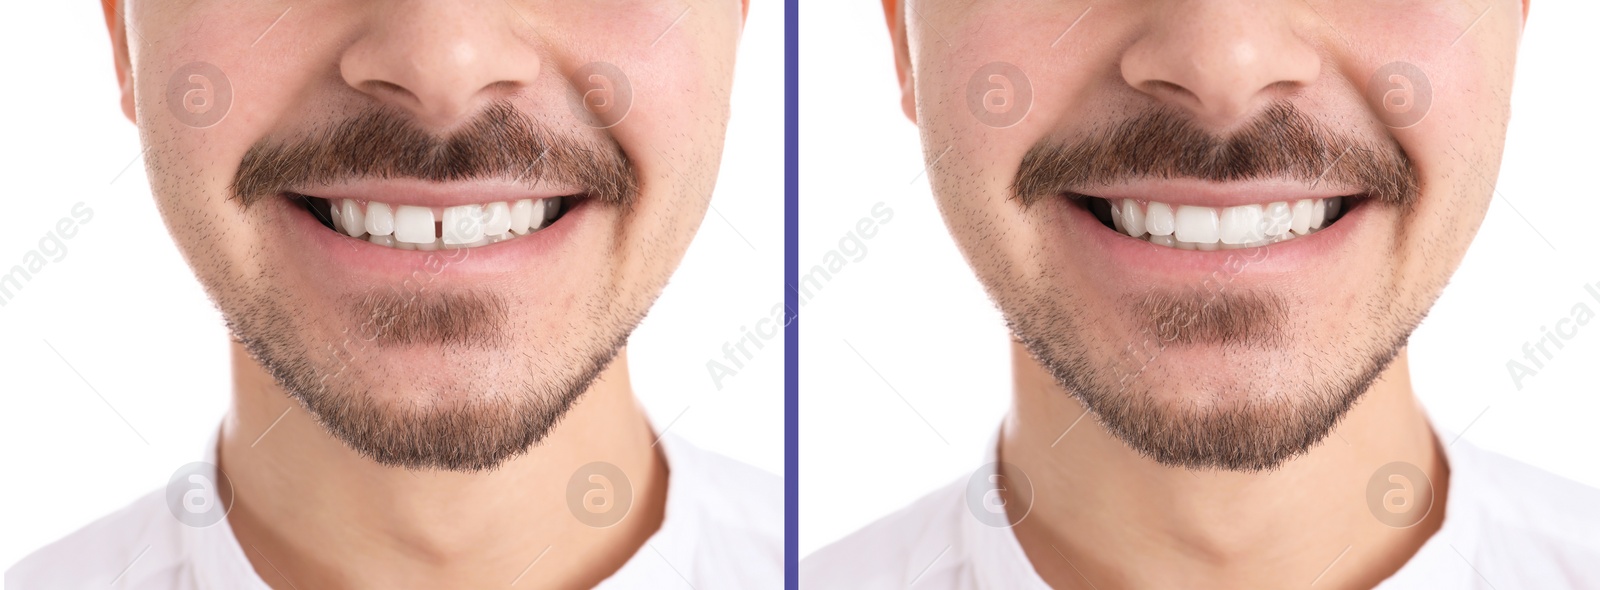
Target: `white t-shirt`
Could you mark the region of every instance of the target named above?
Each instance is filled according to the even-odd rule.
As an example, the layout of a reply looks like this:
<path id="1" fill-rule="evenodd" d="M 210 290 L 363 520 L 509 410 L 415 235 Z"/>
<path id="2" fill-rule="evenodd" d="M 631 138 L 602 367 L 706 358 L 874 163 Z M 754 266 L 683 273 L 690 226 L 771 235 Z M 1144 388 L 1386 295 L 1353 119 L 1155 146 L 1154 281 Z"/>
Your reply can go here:
<path id="1" fill-rule="evenodd" d="M 598 587 L 603 589 L 664 588 L 721 589 L 782 588 L 784 578 L 783 485 L 780 477 L 698 448 L 668 433 L 660 439 L 669 468 L 667 500 L 662 526 L 633 557 Z M 163 590 L 230 589 L 265 590 L 269 588 L 255 572 L 225 519 L 202 529 L 180 523 L 169 510 L 164 490 L 158 490 L 23 559 L 5 573 L 6 590 L 61 589 L 159 589 Z M 214 450 L 207 454 L 207 462 L 215 464 Z"/>
<path id="2" fill-rule="evenodd" d="M 1445 518 L 1441 527 L 1400 570 L 1377 587 L 1382 590 L 1439 589 L 1481 589 L 1486 590 L 1600 588 L 1600 492 L 1458 440 L 1447 446 L 1452 437 L 1441 442 L 1450 468 Z M 800 565 L 801 588 L 829 589 L 914 587 L 919 590 L 1039 589 L 1050 588 L 1035 571 L 1010 528 L 986 525 L 968 509 L 966 477 L 808 556 Z M 995 445 L 991 444 L 984 466 L 994 462 Z"/>

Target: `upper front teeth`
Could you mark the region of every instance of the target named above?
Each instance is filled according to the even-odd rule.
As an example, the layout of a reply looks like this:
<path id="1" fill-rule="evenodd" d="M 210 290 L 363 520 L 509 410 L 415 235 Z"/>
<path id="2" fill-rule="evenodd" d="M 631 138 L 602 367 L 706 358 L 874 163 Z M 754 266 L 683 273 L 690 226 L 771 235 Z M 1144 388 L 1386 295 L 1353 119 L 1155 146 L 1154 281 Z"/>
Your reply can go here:
<path id="1" fill-rule="evenodd" d="M 400 206 L 395 208 L 393 224 L 395 228 L 394 237 L 396 241 L 412 244 L 432 243 L 436 239 L 433 213 L 430 208 L 410 206 Z M 361 236 L 347 229 L 346 233 L 356 237 Z"/>
<path id="2" fill-rule="evenodd" d="M 368 204 L 364 227 L 367 233 L 376 236 L 387 236 L 395 232 L 395 219 L 392 208 L 387 204 L 379 202 L 372 202 Z"/>
<path id="3" fill-rule="evenodd" d="M 444 207 L 427 207 L 358 201 L 353 199 L 335 199 L 330 202 L 331 221 L 336 230 L 356 238 L 364 238 L 375 244 L 403 249 L 430 250 L 481 246 L 534 232 L 546 227 L 561 209 L 560 197 Z"/>
<path id="4" fill-rule="evenodd" d="M 1113 225 L 1119 232 L 1160 245 L 1195 250 L 1212 250 L 1262 246 L 1313 233 L 1337 216 L 1341 207 L 1341 197 L 1246 205 L 1221 208 L 1149 202 L 1127 199 L 1109 200 Z"/>
<path id="5" fill-rule="evenodd" d="M 1213 243 L 1217 241 L 1220 234 L 1220 222 L 1218 209 L 1209 207 L 1181 206 L 1176 208 L 1174 236 L 1177 240 L 1194 243 Z"/>
<path id="6" fill-rule="evenodd" d="M 443 243 L 449 245 L 457 245 L 470 244 L 484 238 L 484 209 L 480 206 L 472 205 L 448 207 L 444 209 L 441 230 Z M 429 235 L 429 242 L 433 236 Z M 431 234 L 431 222 L 429 229 Z"/>

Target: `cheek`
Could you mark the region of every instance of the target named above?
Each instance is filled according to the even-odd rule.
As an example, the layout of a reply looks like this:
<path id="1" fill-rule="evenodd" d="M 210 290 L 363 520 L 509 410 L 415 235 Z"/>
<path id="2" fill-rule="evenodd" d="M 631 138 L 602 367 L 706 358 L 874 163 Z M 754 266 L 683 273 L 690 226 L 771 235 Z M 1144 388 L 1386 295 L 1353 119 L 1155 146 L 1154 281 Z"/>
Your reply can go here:
<path id="1" fill-rule="evenodd" d="M 910 39 L 919 125 L 928 177 L 946 224 L 970 261 L 982 273 L 987 268 L 1032 276 L 1043 272 L 1038 248 L 1048 240 L 1043 228 L 1061 228 L 1048 214 L 1023 210 L 1011 197 L 1011 186 L 1025 153 L 1042 138 L 1080 123 L 1095 97 L 1117 94 L 1110 85 L 1120 84 L 1115 66 L 1127 20 L 1110 13 L 1116 9 L 1095 7 L 1093 27 L 1081 22 L 1064 33 L 1076 15 L 1085 14 L 1084 8 L 1037 1 L 997 11 L 956 5 L 921 6 L 923 18 L 912 18 Z"/>
<path id="2" fill-rule="evenodd" d="M 1414 96 L 1417 105 L 1426 105 L 1426 112 L 1408 127 L 1389 130 L 1412 160 L 1422 180 L 1423 194 L 1414 215 L 1402 221 L 1400 249 L 1417 251 L 1423 255 L 1405 258 L 1403 272 L 1436 273 L 1456 267 L 1485 216 L 1494 193 L 1510 110 L 1510 97 L 1517 36 L 1516 12 L 1495 8 L 1463 34 L 1454 23 L 1477 15 L 1463 13 L 1441 22 L 1453 23 L 1443 43 L 1428 44 L 1440 35 L 1414 37 L 1415 41 L 1387 48 L 1394 55 L 1416 56 L 1413 76 L 1423 80 L 1412 88 L 1426 87 L 1428 94 Z M 1393 61 L 1372 60 L 1354 71 L 1377 73 Z M 1425 25 L 1439 30 L 1441 20 Z M 1385 105 L 1375 104 L 1370 107 L 1381 113 Z M 1448 41 L 1455 37 L 1459 38 L 1453 48 Z M 1369 84 L 1382 83 L 1375 77 Z"/>
<path id="3" fill-rule="evenodd" d="M 262 59 L 237 39 L 254 37 L 256 33 L 218 23 L 254 23 L 255 18 L 242 18 L 237 14 L 211 14 L 203 10 L 184 14 L 184 21 L 146 27 L 141 34 L 146 43 L 135 55 L 135 105 L 153 195 L 167 225 L 180 248 L 193 263 L 222 258 L 245 260 L 253 236 L 243 235 L 253 231 L 238 207 L 226 199 L 236 166 L 254 139 L 266 133 L 267 122 L 285 101 L 277 89 L 295 86 L 280 71 L 292 69 L 292 61 Z M 276 13 L 262 15 L 270 22 Z"/>
<path id="4" fill-rule="evenodd" d="M 1025 242 L 1017 233 L 1023 231 L 1024 218 L 1005 197 L 1015 162 L 1019 162 L 1027 142 L 1021 141 L 1022 128 L 1012 120 L 979 119 L 992 112 L 981 108 L 975 113 L 970 107 L 968 93 L 975 93 L 980 107 L 986 105 L 1002 116 L 1021 112 L 1023 120 L 1031 107 L 1031 85 L 1015 78 L 1015 70 L 995 71 L 993 80 L 979 71 L 991 62 L 979 51 L 954 52 L 935 40 L 917 46 L 915 87 L 925 178 L 933 192 L 943 220 L 970 262 L 981 270 L 986 258 L 1011 258 L 1014 253 L 1002 252 L 1008 245 Z M 1013 241 L 996 240 L 998 228 L 1004 228 Z M 968 86 L 975 72 L 980 82 Z"/>
<path id="5" fill-rule="evenodd" d="M 222 258 L 247 264 L 250 244 L 259 243 L 247 218 L 225 195 L 237 166 L 250 145 L 286 122 L 313 118 L 320 108 L 335 113 L 350 107 L 356 92 L 343 86 L 338 69 L 340 45 L 361 30 L 361 14 L 327 7 L 297 7 L 293 16 L 275 24 L 284 6 L 242 7 L 202 1 L 181 11 L 147 10 L 138 18 L 141 43 L 135 43 L 136 108 L 154 192 L 166 223 L 191 262 Z M 706 210 L 721 153 L 739 25 L 737 4 L 702 2 L 685 14 L 683 5 L 651 3 L 630 9 L 624 19 L 587 8 L 557 5 L 527 8 L 547 16 L 539 38 L 528 41 L 545 45 L 549 75 L 569 75 L 588 63 L 604 62 L 617 66 L 627 78 L 627 115 L 608 129 L 638 167 L 647 194 L 633 218 L 618 231 L 637 241 L 687 243 Z M 298 51 L 267 53 L 250 45 L 265 30 L 279 46 L 299 47 Z M 566 108 L 564 97 L 540 96 L 551 108 Z"/>
<path id="6" fill-rule="evenodd" d="M 613 30 L 603 33 L 613 41 L 582 44 L 583 52 L 566 56 L 574 65 L 594 60 L 613 61 L 627 75 L 633 100 L 627 116 L 609 130 L 638 169 L 644 195 L 618 226 L 616 242 L 626 249 L 620 272 L 623 276 L 663 276 L 674 267 L 708 212 L 725 138 L 739 26 L 737 4 L 731 13 L 722 9 L 726 3 L 698 3 L 678 22 L 683 8 L 675 4 L 637 20 L 625 31 Z"/>

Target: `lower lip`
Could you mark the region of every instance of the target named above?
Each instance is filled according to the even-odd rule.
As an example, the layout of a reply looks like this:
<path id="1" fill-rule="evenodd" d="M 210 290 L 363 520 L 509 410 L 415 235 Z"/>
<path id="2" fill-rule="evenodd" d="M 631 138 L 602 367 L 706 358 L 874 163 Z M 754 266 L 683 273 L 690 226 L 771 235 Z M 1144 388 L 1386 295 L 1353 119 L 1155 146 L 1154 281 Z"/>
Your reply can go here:
<path id="1" fill-rule="evenodd" d="M 1309 235 L 1262 247 L 1206 251 L 1181 249 L 1153 244 L 1145 240 L 1131 237 L 1105 225 L 1084 206 L 1062 197 L 1054 200 L 1052 204 L 1077 235 L 1083 236 L 1089 250 L 1104 254 L 1091 259 L 1108 273 L 1125 274 L 1131 273 L 1173 280 L 1203 277 L 1224 268 L 1234 268 L 1234 273 L 1273 274 L 1299 272 L 1328 265 L 1341 251 L 1351 244 L 1355 234 L 1364 229 L 1381 208 L 1369 199 L 1358 199 L 1335 223 Z"/>
<path id="2" fill-rule="evenodd" d="M 422 269 L 437 278 L 455 276 L 480 277 L 519 271 L 556 257 L 563 246 L 594 221 L 592 199 L 579 199 L 557 220 L 539 231 L 501 242 L 470 248 L 427 251 L 406 250 L 373 244 L 365 239 L 354 238 L 327 227 L 302 205 L 287 197 L 273 198 L 274 214 L 286 228 L 290 243 L 307 252 L 318 254 L 309 262 L 326 264 L 323 276 L 346 276 L 361 280 L 382 281 L 405 277 Z"/>

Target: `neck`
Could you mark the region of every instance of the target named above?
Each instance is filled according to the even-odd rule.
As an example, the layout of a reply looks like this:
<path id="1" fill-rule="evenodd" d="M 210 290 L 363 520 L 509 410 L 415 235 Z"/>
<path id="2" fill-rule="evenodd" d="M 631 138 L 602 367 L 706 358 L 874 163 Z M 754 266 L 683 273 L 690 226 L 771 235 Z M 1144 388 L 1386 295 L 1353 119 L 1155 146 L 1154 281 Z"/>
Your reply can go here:
<path id="1" fill-rule="evenodd" d="M 1425 414 L 1411 392 L 1405 352 L 1400 354 L 1330 435 L 1306 454 L 1266 473 L 1201 471 L 1163 466 L 1143 457 L 1109 433 L 1070 396 L 1020 346 L 1014 343 L 1015 407 L 1003 429 L 999 451 L 1005 461 L 1027 473 L 1036 491 L 1031 511 L 1013 530 L 1037 572 L 1055 588 L 1201 588 L 1278 587 L 1369 588 L 1398 570 L 1441 525 L 1448 471 Z M 1376 519 L 1367 502 L 1369 480 L 1382 465 L 1401 460 L 1420 467 L 1433 484 L 1433 507 L 1422 521 L 1408 528 L 1394 528 Z"/>
<path id="2" fill-rule="evenodd" d="M 592 587 L 621 567 L 661 525 L 666 491 L 666 463 L 655 448 L 656 436 L 634 398 L 627 377 L 626 353 L 621 353 L 540 444 L 489 473 L 417 471 L 381 466 L 334 439 L 234 342 L 234 406 L 220 431 L 219 462 L 237 493 L 228 521 L 259 576 L 274 588 L 335 588 L 356 587 L 415 588 L 508 586 L 552 588 Z M 609 462 L 625 473 L 632 487 L 632 507 L 620 523 L 595 529 L 577 520 L 569 507 L 567 481 L 580 467 L 595 461 Z"/>

